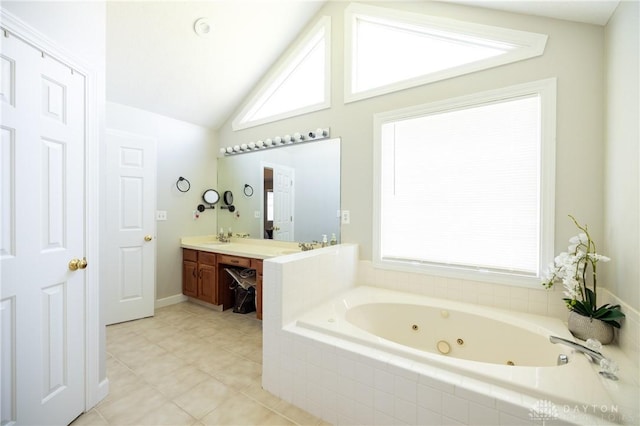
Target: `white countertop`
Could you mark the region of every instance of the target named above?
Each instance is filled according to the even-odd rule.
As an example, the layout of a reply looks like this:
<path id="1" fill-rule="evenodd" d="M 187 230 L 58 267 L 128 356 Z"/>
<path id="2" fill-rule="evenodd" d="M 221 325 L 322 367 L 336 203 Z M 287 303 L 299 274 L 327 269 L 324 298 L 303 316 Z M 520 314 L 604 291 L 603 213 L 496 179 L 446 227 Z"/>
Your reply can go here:
<path id="1" fill-rule="evenodd" d="M 222 243 L 217 240 L 215 235 L 207 235 L 203 236 L 185 237 L 181 238 L 181 247 L 191 249 L 216 253 L 259 259 L 264 259 L 297 253 L 301 252 L 297 242 L 290 242 L 232 237 L 229 242 Z"/>

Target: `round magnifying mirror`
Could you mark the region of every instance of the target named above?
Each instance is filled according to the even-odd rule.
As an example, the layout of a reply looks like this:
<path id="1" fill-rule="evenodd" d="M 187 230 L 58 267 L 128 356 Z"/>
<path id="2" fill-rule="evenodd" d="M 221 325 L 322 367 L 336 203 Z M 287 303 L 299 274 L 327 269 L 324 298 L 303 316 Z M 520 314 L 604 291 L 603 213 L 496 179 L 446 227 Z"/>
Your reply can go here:
<path id="1" fill-rule="evenodd" d="M 219 200 L 219 194 L 216 190 L 212 189 L 209 189 L 204 192 L 202 197 L 205 202 L 211 205 L 216 204 Z"/>
<path id="2" fill-rule="evenodd" d="M 233 195 L 231 191 L 225 191 L 223 195 L 224 199 L 223 197 L 224 203 L 228 206 L 229 206 L 233 204 Z"/>

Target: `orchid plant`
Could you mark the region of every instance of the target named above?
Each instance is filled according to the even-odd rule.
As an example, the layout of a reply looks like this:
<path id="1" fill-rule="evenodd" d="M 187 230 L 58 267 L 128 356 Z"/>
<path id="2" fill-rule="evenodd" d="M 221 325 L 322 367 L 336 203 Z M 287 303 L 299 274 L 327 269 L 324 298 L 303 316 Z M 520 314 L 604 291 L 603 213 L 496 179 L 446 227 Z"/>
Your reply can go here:
<path id="1" fill-rule="evenodd" d="M 619 320 L 626 316 L 620 311 L 620 305 L 605 304 L 599 307 L 597 305 L 597 262 L 609 262 L 609 257 L 598 254 L 594 242 L 591 238 L 586 225 L 582 227 L 573 216 L 568 215 L 581 232 L 569 240 L 570 244 L 567 251 L 560 253 L 550 265 L 547 279 L 541 284 L 549 290 L 557 282 L 562 282 L 564 288 L 565 302 L 568 309 L 586 317 L 597 319 L 620 329 Z M 591 282 L 592 290 L 588 285 L 588 267 L 591 267 Z"/>

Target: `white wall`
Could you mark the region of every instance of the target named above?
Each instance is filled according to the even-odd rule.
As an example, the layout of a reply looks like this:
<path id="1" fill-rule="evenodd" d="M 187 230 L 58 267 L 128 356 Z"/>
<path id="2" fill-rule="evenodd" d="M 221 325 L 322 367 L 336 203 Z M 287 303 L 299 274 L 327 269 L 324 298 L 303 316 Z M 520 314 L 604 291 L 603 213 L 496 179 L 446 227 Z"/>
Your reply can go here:
<path id="1" fill-rule="evenodd" d="M 223 145 L 233 145 L 308 128 L 323 126 L 331 127 L 332 136 L 342 138 L 341 190 L 342 209 L 351 210 L 351 224 L 342 226 L 342 241 L 358 243 L 361 248 L 360 259 L 367 260 L 372 258 L 372 186 L 374 170 L 372 166 L 373 114 L 380 112 L 551 77 L 557 77 L 558 83 L 557 173 L 556 196 L 556 246 L 558 250 L 566 249 L 567 240 L 576 230 L 567 215 L 574 214 L 583 223 L 589 223 L 596 241 L 602 241 L 602 229 L 603 173 L 601 164 L 603 153 L 603 40 L 603 27 L 436 2 L 411 2 L 375 3 L 376 5 L 397 8 L 479 23 L 547 34 L 549 38 L 544 55 L 524 61 L 348 104 L 343 103 L 344 10 L 348 2 L 328 2 L 315 18 L 330 14 L 332 21 L 332 108 L 236 132 L 231 130 L 230 120 L 219 130 L 219 139 Z"/>
<path id="2" fill-rule="evenodd" d="M 214 132 L 206 128 L 142 110 L 107 101 L 107 127 L 156 139 L 157 143 L 157 210 L 167 210 L 168 221 L 157 221 L 156 300 L 182 294 L 182 256 L 180 246 L 180 237 L 215 233 L 216 225 L 216 216 L 214 211 L 208 210 L 202 213 L 197 221 L 193 219 L 193 212 L 198 204 L 202 203 L 202 193 L 207 189 L 217 187 L 216 144 Z M 186 193 L 179 192 L 175 183 L 181 175 L 191 182 L 191 189 Z"/>
<path id="3" fill-rule="evenodd" d="M 640 4 L 636 1 L 632 2 L 622 1 L 607 26 L 605 34 L 606 46 L 606 94 L 605 175 L 605 197 L 604 204 L 605 226 L 605 251 L 613 260 L 603 268 L 606 286 L 622 300 L 635 309 L 640 310 L 640 142 L 640 91 L 639 87 L 640 73 Z"/>
<path id="4" fill-rule="evenodd" d="M 105 33 L 106 23 L 106 2 L 101 1 L 81 2 L 63 1 L 59 2 L 41 1 L 6 1 L 2 0 L 2 7 L 41 32 L 58 44 L 66 48 L 76 56 L 91 64 L 95 69 L 104 72 L 105 67 L 106 43 Z"/>

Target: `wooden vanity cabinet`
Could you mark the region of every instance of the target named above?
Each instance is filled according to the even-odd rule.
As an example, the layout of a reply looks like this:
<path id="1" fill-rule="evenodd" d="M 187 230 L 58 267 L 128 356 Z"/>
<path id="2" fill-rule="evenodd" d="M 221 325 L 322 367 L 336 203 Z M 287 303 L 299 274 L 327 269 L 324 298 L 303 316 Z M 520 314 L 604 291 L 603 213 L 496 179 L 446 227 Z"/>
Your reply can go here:
<path id="1" fill-rule="evenodd" d="M 219 292 L 217 291 L 216 268 L 216 255 L 212 253 L 188 249 L 183 249 L 183 271 L 182 275 L 183 283 L 183 294 L 190 297 L 196 298 L 205 302 L 213 304 L 219 304 Z"/>
<path id="2" fill-rule="evenodd" d="M 198 278 L 197 251 L 188 249 L 183 249 L 182 285 L 183 294 L 187 296 L 197 298 L 198 296 Z"/>
<path id="3" fill-rule="evenodd" d="M 215 305 L 222 305 L 224 310 L 234 306 L 235 292 L 229 288 L 233 283 L 233 279 L 224 269 L 228 267 L 256 269 L 256 317 L 262 320 L 262 294 L 263 272 L 263 260 L 215 253 L 183 248 L 183 271 L 182 276 L 183 294 Z"/>

